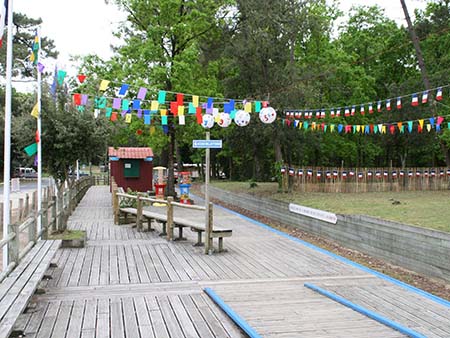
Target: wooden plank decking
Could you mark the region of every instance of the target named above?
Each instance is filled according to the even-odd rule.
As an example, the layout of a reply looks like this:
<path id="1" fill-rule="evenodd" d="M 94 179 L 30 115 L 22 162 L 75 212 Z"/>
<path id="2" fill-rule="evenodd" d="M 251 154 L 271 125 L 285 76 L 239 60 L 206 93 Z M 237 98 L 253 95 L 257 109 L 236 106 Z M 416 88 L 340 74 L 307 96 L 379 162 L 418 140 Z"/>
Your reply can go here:
<path id="1" fill-rule="evenodd" d="M 302 284 L 309 282 L 333 292 L 429 337 L 450 337 L 450 308 L 359 269 L 326 254 L 283 237 L 223 209 L 215 208 L 214 221 L 218 226 L 233 228 L 233 236 L 227 239 L 227 252 L 208 256 L 203 254 L 203 249 L 191 246 L 196 242 L 196 234 L 186 230 L 187 241 L 171 242 L 158 236 L 158 232 L 138 232 L 130 225 L 114 226 L 108 187 L 95 187 L 91 188 L 70 219 L 70 228 L 88 231 L 88 246 L 83 249 L 61 249 L 56 253 L 57 268 L 51 269 L 52 278 L 42 283 L 48 290 L 46 294 L 33 297 L 34 306 L 21 316 L 16 326 L 23 329 L 28 337 L 240 337 L 244 335 L 202 290 L 209 286 L 263 337 L 404 337 L 400 333 L 305 288 Z M 182 216 L 191 219 L 205 216 L 184 210 Z"/>

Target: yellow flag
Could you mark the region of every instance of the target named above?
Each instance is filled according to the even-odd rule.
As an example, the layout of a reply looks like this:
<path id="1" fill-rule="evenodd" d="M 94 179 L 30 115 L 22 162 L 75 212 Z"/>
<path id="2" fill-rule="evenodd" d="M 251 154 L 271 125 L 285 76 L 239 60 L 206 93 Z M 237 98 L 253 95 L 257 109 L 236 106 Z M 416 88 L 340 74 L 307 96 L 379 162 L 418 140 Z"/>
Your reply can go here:
<path id="1" fill-rule="evenodd" d="M 167 114 L 167 109 L 161 109 L 160 112 L 161 116 L 166 116 Z"/>
<path id="2" fill-rule="evenodd" d="M 357 132 L 359 133 L 361 129 L 361 127 L 362 126 L 358 125 L 356 127 Z"/>
<path id="3" fill-rule="evenodd" d="M 36 102 L 36 104 L 33 108 L 31 112 L 31 116 L 35 117 L 36 118 L 40 117 L 39 116 L 38 105 Z"/>
<path id="4" fill-rule="evenodd" d="M 192 95 L 192 102 L 194 107 L 198 107 L 199 105 L 199 96 L 194 95 L 193 97 Z"/>
<path id="5" fill-rule="evenodd" d="M 150 135 L 153 135 L 155 132 L 155 126 L 151 126 L 150 129 Z"/>
<path id="6" fill-rule="evenodd" d="M 424 123 L 424 119 L 420 119 L 419 122 L 420 127 L 423 129 Z"/>
<path id="7" fill-rule="evenodd" d="M 381 130 L 382 134 L 386 134 L 387 130 L 387 128 L 384 124 L 382 127 L 382 132 Z"/>
<path id="8" fill-rule="evenodd" d="M 336 125 L 332 124 L 330 126 L 330 132 L 334 132 L 335 128 L 335 126 Z"/>
<path id="9" fill-rule="evenodd" d="M 303 123 L 304 122 L 300 122 L 299 125 L 299 129 L 302 129 Z"/>
<path id="10" fill-rule="evenodd" d="M 159 107 L 159 102 L 157 101 L 151 101 L 151 109 L 149 110 L 153 111 L 157 111 Z"/>
<path id="11" fill-rule="evenodd" d="M 427 124 L 426 128 L 427 126 L 427 131 L 430 132 L 432 128 L 431 124 Z"/>
<path id="12" fill-rule="evenodd" d="M 247 102 L 244 107 L 244 111 L 250 113 L 252 112 L 252 104 L 251 102 Z"/>
<path id="13" fill-rule="evenodd" d="M 132 115 L 133 114 L 127 113 L 125 116 L 125 122 L 127 123 L 131 123 Z"/>
<path id="14" fill-rule="evenodd" d="M 182 116 L 184 115 L 185 107 L 181 105 L 182 106 L 178 106 L 178 115 Z"/>
<path id="15" fill-rule="evenodd" d="M 105 91 L 108 88 L 110 81 L 106 80 L 102 80 L 100 84 L 99 90 L 101 91 Z"/>

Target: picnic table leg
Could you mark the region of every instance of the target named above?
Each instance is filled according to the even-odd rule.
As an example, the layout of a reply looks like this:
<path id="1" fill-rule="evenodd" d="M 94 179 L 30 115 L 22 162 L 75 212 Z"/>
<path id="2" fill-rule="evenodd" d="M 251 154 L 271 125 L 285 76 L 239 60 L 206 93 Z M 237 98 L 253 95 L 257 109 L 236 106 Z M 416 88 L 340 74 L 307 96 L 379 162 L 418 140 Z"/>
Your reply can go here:
<path id="1" fill-rule="evenodd" d="M 197 231 L 197 243 L 194 244 L 194 246 L 204 246 L 204 243 L 202 241 L 202 231 Z"/>
<path id="2" fill-rule="evenodd" d="M 162 237 L 167 235 L 167 222 L 162 222 L 162 233 L 158 235 Z"/>
<path id="3" fill-rule="evenodd" d="M 177 241 L 187 240 L 187 238 L 183 237 L 183 226 L 178 226 L 179 231 L 179 235 L 178 238 L 177 238 L 173 240 Z"/>
<path id="4" fill-rule="evenodd" d="M 218 240 L 218 252 L 220 252 L 224 251 L 223 246 L 223 237 L 219 237 Z"/>
<path id="5" fill-rule="evenodd" d="M 147 218 L 148 227 L 148 231 L 150 231 L 150 232 L 155 230 L 154 228 L 153 230 L 151 223 L 152 225 L 152 218 Z"/>

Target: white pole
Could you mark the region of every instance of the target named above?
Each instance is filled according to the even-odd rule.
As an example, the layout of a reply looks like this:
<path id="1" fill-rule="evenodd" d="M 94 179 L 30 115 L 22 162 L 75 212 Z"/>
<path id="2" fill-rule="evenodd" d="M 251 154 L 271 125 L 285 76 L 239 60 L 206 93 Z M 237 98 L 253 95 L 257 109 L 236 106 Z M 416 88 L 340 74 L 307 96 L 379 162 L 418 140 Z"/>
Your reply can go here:
<path id="1" fill-rule="evenodd" d="M 11 120 L 12 84 L 12 71 L 13 49 L 13 0 L 8 0 L 7 41 L 6 77 L 5 98 L 5 117 L 4 140 L 4 165 L 3 206 L 4 204 L 3 213 L 3 239 L 7 238 L 8 234 L 8 229 L 10 221 L 10 180 L 11 158 Z M 4 271 L 7 267 L 9 262 L 8 251 L 8 245 L 3 246 L 3 255 L 2 259 Z"/>
<path id="2" fill-rule="evenodd" d="M 37 206 L 38 210 L 37 229 L 37 233 L 39 234 L 42 228 L 42 215 L 40 215 L 42 208 L 42 139 L 41 116 L 41 99 L 42 94 L 41 89 L 41 73 L 39 70 L 40 50 L 41 46 L 40 31 L 40 27 L 38 27 L 37 32 L 39 48 L 37 54 L 37 97 L 38 111 L 37 128 L 39 139 L 37 146 L 38 165 L 37 167 L 38 171 L 37 190 Z"/>
<path id="3" fill-rule="evenodd" d="M 209 236 L 210 232 L 208 228 L 212 225 L 210 224 L 209 223 L 209 208 L 210 208 L 209 204 L 210 200 L 209 195 L 210 168 L 210 148 L 206 148 L 206 156 L 205 160 L 206 164 L 205 181 L 205 221 L 206 232 L 205 239 L 205 252 L 206 254 L 210 254 L 212 253 L 212 249 L 210 246 L 210 241 Z M 210 133 L 208 130 L 206 133 L 206 140 L 210 140 Z"/>

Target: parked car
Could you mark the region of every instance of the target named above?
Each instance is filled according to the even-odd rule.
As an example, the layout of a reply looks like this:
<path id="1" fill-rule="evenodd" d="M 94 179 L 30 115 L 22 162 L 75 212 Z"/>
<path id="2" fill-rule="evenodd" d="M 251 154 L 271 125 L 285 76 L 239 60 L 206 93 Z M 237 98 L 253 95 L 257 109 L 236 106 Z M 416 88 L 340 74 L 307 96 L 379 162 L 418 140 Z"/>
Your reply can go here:
<path id="1" fill-rule="evenodd" d="M 14 170 L 14 177 L 25 178 L 37 178 L 37 173 L 34 168 L 28 167 L 19 167 Z"/>

